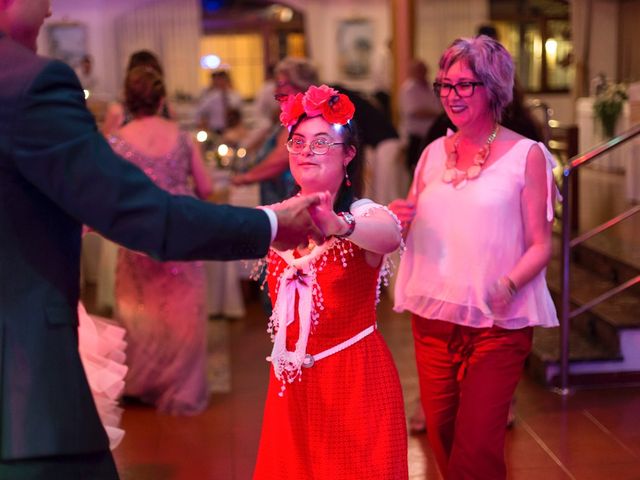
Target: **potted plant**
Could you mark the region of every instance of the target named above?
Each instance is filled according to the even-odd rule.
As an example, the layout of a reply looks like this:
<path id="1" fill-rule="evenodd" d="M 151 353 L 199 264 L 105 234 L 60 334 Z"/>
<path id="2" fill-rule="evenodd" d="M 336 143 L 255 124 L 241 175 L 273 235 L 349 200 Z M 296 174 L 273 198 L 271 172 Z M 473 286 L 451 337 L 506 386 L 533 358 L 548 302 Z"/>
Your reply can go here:
<path id="1" fill-rule="evenodd" d="M 608 138 L 614 137 L 615 129 L 617 121 L 622 111 L 624 104 L 628 97 L 626 91 L 626 86 L 621 83 L 614 83 L 610 81 L 606 81 L 597 89 L 595 101 L 593 105 L 594 114 L 602 126 L 604 134 Z"/>

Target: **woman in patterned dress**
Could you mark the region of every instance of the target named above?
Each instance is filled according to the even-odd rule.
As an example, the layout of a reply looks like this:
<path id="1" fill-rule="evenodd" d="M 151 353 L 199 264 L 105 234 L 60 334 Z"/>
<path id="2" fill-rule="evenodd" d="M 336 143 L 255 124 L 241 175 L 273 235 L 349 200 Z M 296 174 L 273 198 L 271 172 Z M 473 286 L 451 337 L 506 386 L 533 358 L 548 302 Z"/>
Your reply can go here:
<path id="1" fill-rule="evenodd" d="M 127 330 L 127 364 L 129 369 L 125 382 L 125 394 L 154 405 L 162 412 L 179 415 L 193 415 L 201 412 L 207 407 L 209 394 L 206 377 L 206 341 L 205 272 L 202 262 L 161 262 L 142 254 L 122 248 L 118 254 L 115 291 L 115 316 Z M 207 197 L 211 190 L 210 180 L 199 152 L 189 135 L 179 129 L 177 123 L 161 116 L 166 91 L 160 73 L 147 67 L 137 67 L 129 72 L 125 81 L 126 104 L 134 119 L 108 138 L 112 148 L 126 159 L 140 167 L 157 185 L 173 194 Z"/>
<path id="2" fill-rule="evenodd" d="M 398 248 L 401 242 L 400 228 L 394 216 L 383 207 L 365 199 L 356 199 L 361 183 L 361 159 L 357 148 L 355 126 L 351 120 L 354 108 L 348 97 L 324 85 L 320 87 L 311 86 L 306 93 L 288 97 L 282 104 L 281 122 L 289 129 L 290 168 L 302 195 L 322 191 L 322 203 L 313 208 L 312 215 L 327 237 L 322 245 L 309 244 L 285 252 L 272 249 L 267 257 L 269 290 L 275 307 L 268 326 L 274 345 L 269 360 L 272 364 L 259 451 L 253 479 L 407 479 L 407 443 L 402 394 L 397 371 L 390 353 L 376 326 L 375 310 L 383 277 L 387 272 L 385 256 Z"/>

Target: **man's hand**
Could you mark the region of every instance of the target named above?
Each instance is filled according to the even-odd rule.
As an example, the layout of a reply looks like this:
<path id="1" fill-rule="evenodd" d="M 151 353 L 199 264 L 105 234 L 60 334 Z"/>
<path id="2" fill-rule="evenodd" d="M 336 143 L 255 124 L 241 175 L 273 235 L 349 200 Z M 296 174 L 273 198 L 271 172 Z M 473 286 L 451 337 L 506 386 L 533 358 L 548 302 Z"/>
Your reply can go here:
<path id="1" fill-rule="evenodd" d="M 313 222 L 308 210 L 312 206 L 320 202 L 320 194 L 314 194 L 312 195 L 294 197 L 276 205 L 269 206 L 276 213 L 278 221 L 278 227 L 276 236 L 272 244 L 273 247 L 279 250 L 286 250 L 294 248 L 300 245 L 307 245 L 309 237 L 318 245 L 324 243 L 324 235 L 320 230 Z"/>

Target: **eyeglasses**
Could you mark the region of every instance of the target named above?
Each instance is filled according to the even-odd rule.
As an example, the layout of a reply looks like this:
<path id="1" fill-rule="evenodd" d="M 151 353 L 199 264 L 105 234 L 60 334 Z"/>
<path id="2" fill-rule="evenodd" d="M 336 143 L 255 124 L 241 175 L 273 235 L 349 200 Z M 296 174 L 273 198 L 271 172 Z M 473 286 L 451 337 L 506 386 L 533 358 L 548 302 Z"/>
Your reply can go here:
<path id="1" fill-rule="evenodd" d="M 323 139 L 316 139 L 311 141 L 308 145 L 311 152 L 317 155 L 324 155 L 328 153 L 330 148 L 335 145 L 343 145 L 345 142 L 329 142 Z M 297 154 L 301 154 L 307 144 L 307 143 L 299 139 L 290 139 L 285 144 L 287 149 L 290 153 Z"/>
<path id="2" fill-rule="evenodd" d="M 455 84 L 447 83 L 436 82 L 433 84 L 434 92 L 440 97 L 444 98 L 448 97 L 452 90 L 455 90 L 456 95 L 463 98 L 473 96 L 476 86 L 482 86 L 485 84 L 482 82 L 474 82 L 464 81 Z"/>

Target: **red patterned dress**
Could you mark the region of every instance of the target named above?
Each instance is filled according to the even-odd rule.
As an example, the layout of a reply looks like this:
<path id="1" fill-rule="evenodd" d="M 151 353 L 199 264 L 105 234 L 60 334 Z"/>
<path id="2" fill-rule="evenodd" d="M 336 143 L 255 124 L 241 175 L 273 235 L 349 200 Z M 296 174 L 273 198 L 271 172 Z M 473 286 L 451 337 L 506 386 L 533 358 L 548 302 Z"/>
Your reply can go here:
<path id="1" fill-rule="evenodd" d="M 302 258 L 271 251 L 268 257 L 268 281 L 274 310 L 269 329 L 275 341 L 270 380 L 265 407 L 261 438 L 254 479 L 278 479 L 333 480 L 350 479 L 367 480 L 404 479 L 408 478 L 406 429 L 402 393 L 397 370 L 383 338 L 375 327 L 376 318 L 375 307 L 379 290 L 380 268 L 367 265 L 364 251 L 347 240 L 334 239 Z M 303 324 L 305 296 L 311 305 L 310 326 L 306 347 L 298 348 L 298 353 L 318 354 L 367 331 L 372 332 L 342 350 L 318 360 L 309 369 L 296 364 L 296 346 L 300 347 L 300 338 L 307 336 Z M 286 353 L 278 356 L 292 361 L 277 364 L 278 326 L 278 311 L 286 311 L 293 321 L 286 328 Z M 288 305 L 279 305 L 282 295 L 289 295 Z M 291 265 L 306 258 L 301 267 Z M 284 348 L 285 342 L 281 334 L 280 340 Z"/>

